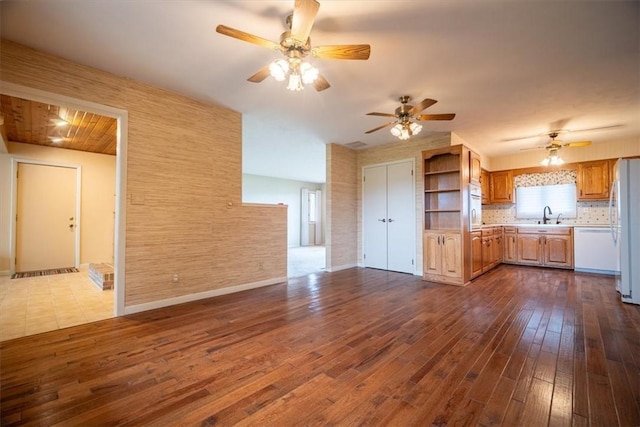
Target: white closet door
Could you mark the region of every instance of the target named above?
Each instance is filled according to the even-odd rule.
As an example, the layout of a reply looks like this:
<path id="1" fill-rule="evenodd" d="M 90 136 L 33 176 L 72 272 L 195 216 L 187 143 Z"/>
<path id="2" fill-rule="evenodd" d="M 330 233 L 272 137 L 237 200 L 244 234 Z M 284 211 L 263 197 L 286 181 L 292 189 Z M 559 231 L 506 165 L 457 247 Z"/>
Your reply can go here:
<path id="1" fill-rule="evenodd" d="M 369 167 L 364 169 L 363 195 L 363 208 L 364 262 L 365 267 L 387 269 L 387 166 L 378 166 L 376 167 Z"/>
<path id="2" fill-rule="evenodd" d="M 400 163 L 369 167 L 364 168 L 363 197 L 363 239 L 364 267 L 370 267 L 414 274 L 415 235 L 414 202 L 415 198 L 412 172 L 413 168 L 413 162 L 409 161 Z"/>
<path id="3" fill-rule="evenodd" d="M 414 237 L 415 233 L 414 206 L 415 195 L 413 188 L 412 162 L 392 164 L 387 166 L 387 214 L 388 232 L 387 236 L 388 248 L 388 270 L 409 273 L 414 273 L 413 263 L 415 250 Z"/>

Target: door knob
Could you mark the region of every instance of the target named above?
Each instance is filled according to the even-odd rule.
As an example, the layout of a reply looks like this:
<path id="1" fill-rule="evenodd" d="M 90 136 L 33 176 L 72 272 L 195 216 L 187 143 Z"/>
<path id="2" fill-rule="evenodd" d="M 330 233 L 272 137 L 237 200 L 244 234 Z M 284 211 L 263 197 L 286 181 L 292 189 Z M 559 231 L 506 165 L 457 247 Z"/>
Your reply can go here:
<path id="1" fill-rule="evenodd" d="M 388 222 L 390 222 L 390 223 L 394 221 L 393 219 L 389 218 Z"/>
<path id="2" fill-rule="evenodd" d="M 70 224 L 69 227 L 71 229 L 75 228 L 74 227 L 74 224 Z"/>
<path id="3" fill-rule="evenodd" d="M 378 221 L 380 221 L 384 223 L 385 221 L 386 223 L 386 219 L 378 219 Z"/>
<path id="4" fill-rule="evenodd" d="M 72 217 L 70 217 L 69 220 L 72 221 L 75 219 Z"/>

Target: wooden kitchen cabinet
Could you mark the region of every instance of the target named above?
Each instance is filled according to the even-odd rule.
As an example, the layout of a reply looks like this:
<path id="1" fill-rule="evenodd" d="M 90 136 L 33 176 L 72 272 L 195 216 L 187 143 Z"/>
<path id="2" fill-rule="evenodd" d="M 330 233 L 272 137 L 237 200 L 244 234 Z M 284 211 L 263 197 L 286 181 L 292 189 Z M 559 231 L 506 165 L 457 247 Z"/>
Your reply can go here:
<path id="1" fill-rule="evenodd" d="M 483 247 L 482 240 L 482 236 L 480 231 L 471 233 L 471 244 L 472 260 L 472 264 L 471 277 L 474 278 L 481 274 L 483 272 L 482 251 Z"/>
<path id="2" fill-rule="evenodd" d="M 611 171 L 610 167 L 611 163 L 607 160 L 600 160 L 596 161 L 583 162 L 578 164 L 577 189 L 578 187 L 578 200 L 609 200 L 609 190 L 611 183 Z"/>
<path id="3" fill-rule="evenodd" d="M 504 245 L 502 228 L 501 227 L 494 229 L 494 243 L 492 247 L 493 268 L 503 262 L 503 243 Z"/>
<path id="4" fill-rule="evenodd" d="M 517 264 L 536 265 L 559 268 L 573 268 L 573 237 L 572 228 L 555 228 L 551 229 L 537 228 L 525 228 L 519 227 L 517 234 Z"/>
<path id="5" fill-rule="evenodd" d="M 490 204 L 490 173 L 482 168 L 480 179 L 482 204 Z"/>
<path id="6" fill-rule="evenodd" d="M 452 283 L 456 283 L 460 280 L 454 280 L 462 277 L 461 237 L 461 234 L 457 232 L 445 232 L 433 230 L 428 230 L 424 232 L 423 240 L 425 260 L 424 263 L 424 277 L 426 281 L 432 276 L 437 281 L 446 281 L 446 278 L 451 278 Z"/>
<path id="7" fill-rule="evenodd" d="M 517 261 L 519 264 L 542 265 L 542 243 L 539 236 L 536 234 L 517 234 Z"/>
<path id="8" fill-rule="evenodd" d="M 469 177 L 470 183 L 481 185 L 481 160 L 480 156 L 476 153 L 470 150 L 469 163 Z"/>
<path id="9" fill-rule="evenodd" d="M 513 195 L 513 170 L 493 172 L 490 175 L 490 203 L 513 203 L 514 200 Z"/>
<path id="10" fill-rule="evenodd" d="M 507 263 L 517 263 L 517 253 L 518 255 L 517 246 L 517 235 L 515 227 L 504 227 L 503 250 L 503 258 L 502 262 Z"/>
<path id="11" fill-rule="evenodd" d="M 572 236 L 564 235 L 557 235 L 548 235 L 545 237 L 544 248 L 544 265 L 562 268 L 573 268 L 574 265 L 573 260 L 573 240 Z"/>
<path id="12" fill-rule="evenodd" d="M 471 273 L 470 210 L 469 205 L 469 182 L 480 180 L 479 156 L 463 145 L 454 145 L 422 151 L 424 183 L 424 223 L 423 246 L 423 280 L 462 286 L 469 284 Z M 477 168 L 477 172 L 470 171 L 470 167 Z"/>

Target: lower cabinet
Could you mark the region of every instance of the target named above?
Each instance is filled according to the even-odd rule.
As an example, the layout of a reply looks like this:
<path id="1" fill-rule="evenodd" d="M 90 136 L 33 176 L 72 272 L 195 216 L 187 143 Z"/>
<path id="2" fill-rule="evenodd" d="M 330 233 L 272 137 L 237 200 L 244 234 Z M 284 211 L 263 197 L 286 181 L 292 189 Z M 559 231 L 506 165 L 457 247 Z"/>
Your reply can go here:
<path id="1" fill-rule="evenodd" d="M 562 268 L 573 268 L 573 244 L 572 227 L 551 229 L 523 228 L 518 228 L 517 239 L 517 264 L 535 265 Z"/>
<path id="2" fill-rule="evenodd" d="M 424 264 L 424 276 L 426 280 L 433 279 L 446 279 L 444 278 L 458 279 L 462 278 L 461 234 L 458 232 L 446 232 L 434 230 L 426 230 L 424 234 L 423 242 L 425 259 Z"/>
<path id="3" fill-rule="evenodd" d="M 471 273 L 471 277 L 474 278 L 500 264 L 503 258 L 503 242 L 502 227 L 486 227 L 481 231 L 471 232 L 471 260 L 472 264 Z"/>
<path id="4" fill-rule="evenodd" d="M 503 252 L 503 263 L 517 263 L 517 256 L 518 252 L 517 247 L 517 233 L 515 227 L 504 227 Z"/>
<path id="5" fill-rule="evenodd" d="M 483 273 L 483 264 L 482 260 L 483 250 L 483 242 L 481 232 L 477 231 L 471 233 L 471 244 L 472 262 L 472 266 L 471 277 L 474 278 Z"/>

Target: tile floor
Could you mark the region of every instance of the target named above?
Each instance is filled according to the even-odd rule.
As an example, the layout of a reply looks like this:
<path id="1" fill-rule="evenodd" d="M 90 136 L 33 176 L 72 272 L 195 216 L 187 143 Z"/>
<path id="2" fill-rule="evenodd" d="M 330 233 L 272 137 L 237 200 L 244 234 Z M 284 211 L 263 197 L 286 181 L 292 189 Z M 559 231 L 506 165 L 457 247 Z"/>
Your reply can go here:
<path id="1" fill-rule="evenodd" d="M 31 335 L 113 317 L 114 309 L 114 295 L 113 290 L 101 291 L 88 277 L 88 271 L 84 269 L 77 273 L 55 275 L 18 279 L 12 279 L 8 276 L 0 276 L 0 341 Z"/>

